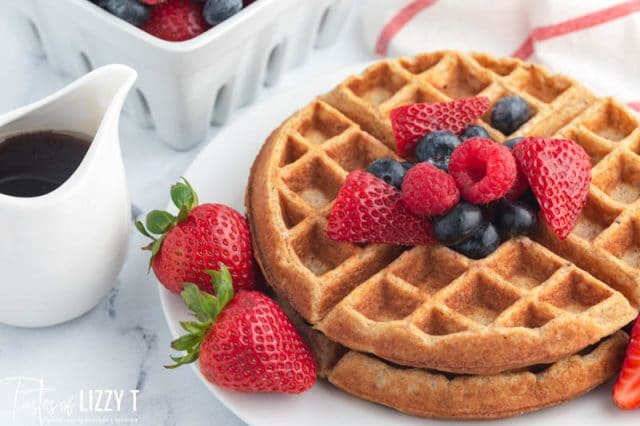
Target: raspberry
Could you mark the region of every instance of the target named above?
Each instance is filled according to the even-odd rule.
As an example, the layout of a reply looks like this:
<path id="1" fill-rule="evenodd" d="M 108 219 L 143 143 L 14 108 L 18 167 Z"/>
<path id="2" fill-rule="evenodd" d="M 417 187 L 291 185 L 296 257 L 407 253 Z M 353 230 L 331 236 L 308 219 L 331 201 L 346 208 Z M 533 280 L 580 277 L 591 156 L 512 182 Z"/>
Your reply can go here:
<path id="1" fill-rule="evenodd" d="M 485 204 L 503 197 L 512 187 L 516 178 L 516 163 L 509 149 L 488 139 L 478 138 L 473 138 L 462 143 L 452 154 L 449 168 L 449 172 L 454 178 L 465 200 L 477 204 Z"/>
<path id="2" fill-rule="evenodd" d="M 525 192 L 529 188 L 529 184 L 527 179 L 518 162 L 516 160 L 516 177 L 513 185 L 509 191 L 505 196 L 505 198 L 515 201 L 519 199 Z"/>
<path id="3" fill-rule="evenodd" d="M 419 163 L 407 172 L 404 180 L 402 184 L 402 199 L 404 203 L 411 212 L 418 215 L 429 216 L 435 216 L 443 213 L 457 204 L 460 198 L 460 193 L 452 176 L 428 163 Z"/>
<path id="4" fill-rule="evenodd" d="M 339 193 L 328 218 L 327 233 L 330 238 L 336 241 L 342 241 L 358 243 L 381 243 L 407 245 L 416 245 L 433 243 L 433 239 L 431 235 L 431 223 L 427 220 L 411 213 L 402 202 L 401 193 L 392 186 L 369 173 L 357 169 L 349 174 L 345 183 Z"/>
<path id="5" fill-rule="evenodd" d="M 391 111 L 390 116 L 398 154 L 403 157 L 413 156 L 417 142 L 430 132 L 437 130 L 449 131 L 453 133 L 459 134 L 465 130 L 467 126 L 480 117 L 487 111 L 490 105 L 489 99 L 485 97 L 468 98 L 453 101 L 429 104 L 425 103 L 419 103 L 402 106 Z"/>
<path id="6" fill-rule="evenodd" d="M 589 158 L 583 148 L 573 141 L 568 139 L 550 139 L 538 137 L 528 137 L 514 147 L 514 154 L 539 204 L 544 219 L 556 235 L 561 239 L 566 238 L 574 227 L 580 212 L 585 207 L 591 180 L 591 167 Z"/>

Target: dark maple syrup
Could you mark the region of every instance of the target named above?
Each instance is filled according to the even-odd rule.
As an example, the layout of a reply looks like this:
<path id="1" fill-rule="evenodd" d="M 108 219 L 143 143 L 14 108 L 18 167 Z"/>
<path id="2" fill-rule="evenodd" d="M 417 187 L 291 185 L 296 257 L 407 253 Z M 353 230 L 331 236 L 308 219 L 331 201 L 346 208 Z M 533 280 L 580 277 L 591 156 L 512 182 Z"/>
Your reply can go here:
<path id="1" fill-rule="evenodd" d="M 34 197 L 46 194 L 61 186 L 74 172 L 78 168 L 90 146 L 91 139 L 78 133 L 50 131 L 39 131 L 19 134 L 0 138 L 0 193 L 18 197 Z"/>

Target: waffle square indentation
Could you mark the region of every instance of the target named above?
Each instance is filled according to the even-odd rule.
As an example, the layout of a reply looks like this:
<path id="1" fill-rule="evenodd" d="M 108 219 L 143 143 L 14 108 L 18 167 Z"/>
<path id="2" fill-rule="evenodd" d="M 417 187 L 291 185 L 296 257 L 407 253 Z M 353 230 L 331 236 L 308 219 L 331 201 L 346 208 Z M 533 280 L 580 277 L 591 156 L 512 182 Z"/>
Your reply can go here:
<path id="1" fill-rule="evenodd" d="M 518 62 L 516 60 L 508 58 L 497 58 L 484 54 L 478 53 L 476 54 L 472 54 L 473 59 L 479 64 L 483 67 L 491 71 L 500 76 L 507 76 L 511 74 L 518 66 Z"/>
<path id="2" fill-rule="evenodd" d="M 327 149 L 326 151 L 329 156 L 339 163 L 342 168 L 349 172 L 358 169 L 366 169 L 369 164 L 375 160 L 386 157 L 395 158 L 395 153 L 373 137 L 363 132 L 356 132 L 349 136 L 346 140 Z"/>
<path id="3" fill-rule="evenodd" d="M 443 52 L 436 52 L 432 53 L 427 53 L 423 54 L 410 58 L 400 58 L 398 62 L 405 69 L 409 72 L 415 75 L 421 74 L 429 70 L 439 63 L 443 56 Z"/>
<path id="4" fill-rule="evenodd" d="M 540 300 L 547 302 L 561 309 L 574 313 L 579 313 L 584 311 L 608 298 L 613 294 L 611 290 L 601 284 L 585 272 L 578 270 L 569 270 L 552 285 L 544 289 L 540 296 Z"/>
<path id="5" fill-rule="evenodd" d="M 378 105 L 386 101 L 408 83 L 408 80 L 400 74 L 394 71 L 388 63 L 381 63 L 371 67 L 361 76 L 355 77 L 348 87 L 356 95 L 372 105 Z"/>
<path id="6" fill-rule="evenodd" d="M 413 285 L 428 294 L 433 294 L 449 284 L 464 273 L 468 267 L 467 261 L 461 256 L 444 247 L 432 246 L 426 246 L 422 247 L 415 247 L 410 252 L 405 252 L 390 270 L 392 274 Z"/>
<path id="7" fill-rule="evenodd" d="M 510 240 L 504 243 L 494 255 L 489 260 L 486 266 L 510 283 L 522 288 L 529 290 L 539 285 L 550 277 L 562 265 L 553 254 L 545 250 L 536 243 Z"/>
<path id="8" fill-rule="evenodd" d="M 555 318 L 555 316 L 551 309 L 547 308 L 544 304 L 536 304 L 529 302 L 520 306 L 516 309 L 511 310 L 507 318 L 501 318 L 500 323 L 501 326 L 512 327 L 523 327 L 531 329 L 540 328 L 550 321 Z"/>
<path id="9" fill-rule="evenodd" d="M 591 191 L 588 196 L 586 205 L 580 213 L 574 228 L 572 234 L 584 240 L 589 242 L 593 240 L 612 224 L 616 217 L 619 215 L 620 211 L 608 203 L 601 197 L 599 197 Z"/>
<path id="10" fill-rule="evenodd" d="M 622 220 L 615 228 L 603 235 L 604 240 L 601 244 L 602 247 L 620 259 L 626 264 L 634 268 L 640 268 L 640 225 L 637 220 L 627 217 Z"/>
<path id="11" fill-rule="evenodd" d="M 304 142 L 293 136 L 290 136 L 287 141 L 283 150 L 281 159 L 280 166 L 283 167 L 296 161 L 309 151 Z"/>
<path id="12" fill-rule="evenodd" d="M 582 124 L 590 130 L 601 137 L 614 142 L 617 142 L 627 137 L 638 125 L 638 120 L 625 108 L 612 100 L 607 100 L 600 105 L 592 114 L 582 120 Z"/>
<path id="13" fill-rule="evenodd" d="M 612 144 L 606 143 L 594 136 L 589 132 L 581 131 L 575 128 L 568 129 L 563 137 L 565 137 L 572 140 L 582 147 L 589 156 L 592 167 L 595 167 L 607 154 L 611 152 L 613 148 Z"/>
<path id="14" fill-rule="evenodd" d="M 564 77 L 557 75 L 550 75 L 544 71 L 540 67 L 532 66 L 524 70 L 522 77 L 514 86 L 545 103 L 550 103 L 554 100 L 571 86 L 570 80 Z"/>
<path id="15" fill-rule="evenodd" d="M 343 183 L 343 177 L 335 170 L 325 163 L 322 158 L 316 157 L 307 161 L 303 160 L 293 165 L 293 169 L 289 169 L 283 177 L 284 182 L 292 191 L 296 193 L 313 209 L 321 209 L 331 203 L 336 197 Z"/>
<path id="16" fill-rule="evenodd" d="M 444 67 L 440 67 L 437 72 L 433 72 L 427 75 L 427 79 L 434 87 L 453 99 L 468 98 L 475 96 L 493 83 L 491 79 L 482 68 L 475 68 L 472 63 L 456 58 L 450 66 Z"/>
<path id="17" fill-rule="evenodd" d="M 298 200 L 293 200 L 287 195 L 283 192 L 284 193 L 280 193 L 280 205 L 282 214 L 282 218 L 285 224 L 288 229 L 292 228 L 306 218 L 308 214 L 304 205 L 302 205 Z"/>
<path id="18" fill-rule="evenodd" d="M 322 103 L 316 102 L 306 116 L 302 119 L 297 131 L 308 141 L 313 144 L 321 144 L 345 131 L 351 124 L 349 121 L 336 111 Z"/>
<path id="19" fill-rule="evenodd" d="M 446 305 L 453 310 L 481 324 L 487 325 L 494 321 L 500 314 L 519 299 L 521 297 L 514 290 L 504 286 L 496 280 L 486 274 L 479 272 L 475 272 L 465 277 L 464 282 L 459 285 L 455 292 L 448 297 L 445 301 Z"/>
<path id="20" fill-rule="evenodd" d="M 362 299 L 357 302 L 355 308 L 369 319 L 379 322 L 383 322 L 403 319 L 412 313 L 423 303 L 425 299 L 423 295 L 413 289 L 404 287 L 383 279 L 383 280 L 367 288 L 367 292 L 363 295 Z"/>
<path id="21" fill-rule="evenodd" d="M 463 322 L 458 320 L 455 316 L 436 307 L 428 309 L 430 310 L 423 315 L 421 315 L 415 320 L 415 325 L 427 334 L 434 336 L 443 336 L 467 330 L 468 328 Z"/>
<path id="22" fill-rule="evenodd" d="M 612 157 L 608 157 L 605 164 L 602 162 L 594 174 L 592 182 L 595 185 L 616 201 L 623 204 L 630 204 L 636 201 L 640 196 L 640 160 L 634 155 L 627 152 L 619 152 Z"/>
<path id="23" fill-rule="evenodd" d="M 321 276 L 337 267 L 356 252 L 357 248 L 351 244 L 340 243 L 330 240 L 326 233 L 326 223 L 314 223 L 311 227 L 292 241 L 293 248 L 301 262 L 307 269 L 317 276 Z"/>

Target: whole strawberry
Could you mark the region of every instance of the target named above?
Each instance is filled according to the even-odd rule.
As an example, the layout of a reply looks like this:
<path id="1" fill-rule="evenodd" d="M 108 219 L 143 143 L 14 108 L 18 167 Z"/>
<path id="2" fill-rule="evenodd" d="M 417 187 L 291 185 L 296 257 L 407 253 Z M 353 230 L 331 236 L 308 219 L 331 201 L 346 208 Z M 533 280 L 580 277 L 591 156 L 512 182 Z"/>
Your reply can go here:
<path id="1" fill-rule="evenodd" d="M 622 409 L 629 409 L 640 408 L 640 320 L 637 319 L 631 333 L 630 340 L 620 373 L 613 390 L 613 399 L 617 406 Z"/>
<path id="2" fill-rule="evenodd" d="M 158 279 L 166 288 L 175 293 L 181 293 L 184 281 L 194 283 L 204 291 L 212 291 L 209 277 L 203 270 L 217 268 L 222 263 L 229 267 L 237 290 L 253 290 L 259 287 L 259 273 L 253 257 L 250 232 L 246 219 L 235 210 L 225 205 L 208 203 L 199 205 L 197 194 L 185 179 L 171 187 L 171 197 L 179 212 L 177 217 L 165 211 L 155 210 L 149 213 L 146 218 L 146 228 L 140 221 L 136 222 L 137 230 L 154 241 L 145 248 L 151 250 L 150 266 Z"/>
<path id="3" fill-rule="evenodd" d="M 186 351 L 186 355 L 179 357 L 171 357 L 175 364 L 166 368 L 173 368 L 200 359 L 200 369 L 205 378 L 212 383 L 228 389 L 244 392 L 279 392 L 292 394 L 307 391 L 316 381 L 316 366 L 312 353 L 291 322 L 277 305 L 264 294 L 256 292 L 241 292 L 234 296 L 231 276 L 225 266 L 219 271 L 207 271 L 211 276 L 217 297 L 201 291 L 194 284 L 186 284 L 181 296 L 198 321 L 187 321 L 180 324 L 189 333 L 171 342 L 172 349 Z"/>

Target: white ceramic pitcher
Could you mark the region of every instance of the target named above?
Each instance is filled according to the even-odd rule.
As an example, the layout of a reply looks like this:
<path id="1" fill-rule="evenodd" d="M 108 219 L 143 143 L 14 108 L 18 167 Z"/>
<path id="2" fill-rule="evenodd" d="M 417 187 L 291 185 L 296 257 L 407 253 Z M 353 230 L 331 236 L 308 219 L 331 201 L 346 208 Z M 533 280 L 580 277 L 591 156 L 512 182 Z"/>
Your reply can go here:
<path id="1" fill-rule="evenodd" d="M 67 181 L 52 192 L 34 198 L 21 198 L 0 194 L 0 322 L 20 326 L 47 326 L 73 319 L 94 307 L 110 290 L 123 263 L 127 248 L 130 220 L 130 205 L 118 135 L 120 111 L 126 96 L 137 76 L 133 69 L 122 65 L 110 65 L 95 70 L 56 93 L 38 102 L 0 116 L 0 136 L 43 130 L 71 131 L 93 136 L 93 140 L 81 164 Z"/>

